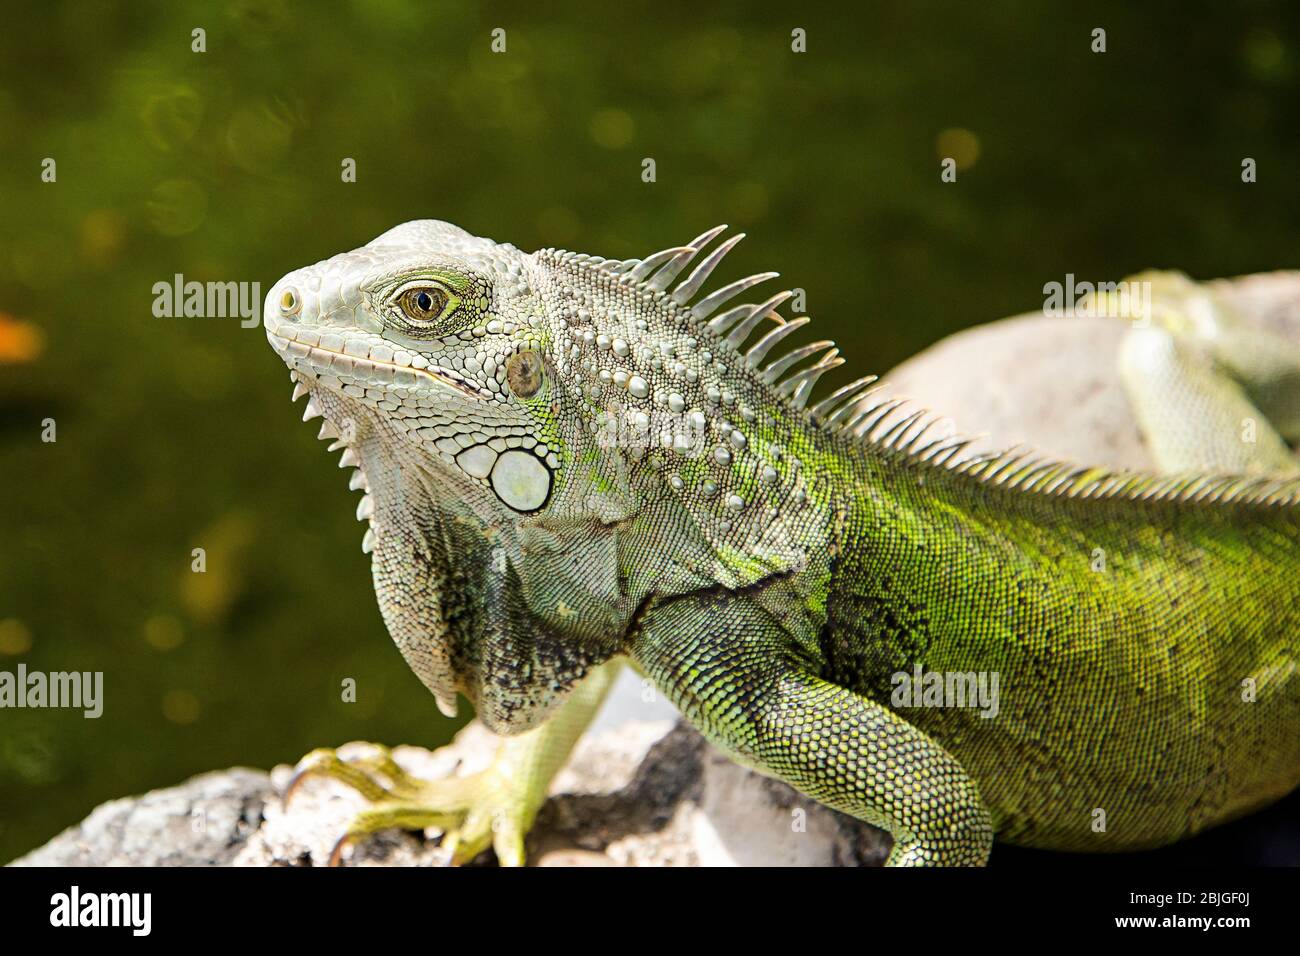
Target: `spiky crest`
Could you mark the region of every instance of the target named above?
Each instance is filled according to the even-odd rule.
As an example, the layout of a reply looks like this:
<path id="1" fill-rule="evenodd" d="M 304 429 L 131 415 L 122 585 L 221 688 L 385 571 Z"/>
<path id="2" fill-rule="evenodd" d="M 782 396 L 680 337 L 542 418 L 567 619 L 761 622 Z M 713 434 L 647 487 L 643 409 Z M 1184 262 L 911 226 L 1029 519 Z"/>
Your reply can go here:
<path id="1" fill-rule="evenodd" d="M 738 305 L 714 315 L 720 307 L 747 290 L 779 275 L 775 272 L 758 273 L 732 282 L 690 304 L 721 261 L 746 235 L 740 232 L 717 245 L 675 288 L 669 288 L 698 255 L 728 227 L 719 224 L 682 246 L 665 249 L 640 259 L 615 260 L 558 250 L 544 250 L 558 259 L 611 274 L 626 283 L 667 298 L 688 312 L 699 328 L 720 346 L 742 353 L 745 362 L 770 389 L 773 399 L 806 416 L 814 426 L 905 458 L 993 485 L 1034 493 L 1074 498 L 1257 504 L 1288 507 L 1300 504 L 1300 477 L 1198 474 L 1165 476 L 1087 466 L 1040 456 L 1018 446 L 991 453 L 962 458 L 962 452 L 982 436 L 949 435 L 930 438 L 943 418 L 902 398 L 873 398 L 884 387 L 874 375 L 857 379 L 808 408 L 807 403 L 820 376 L 844 363 L 833 341 L 825 340 L 791 349 L 763 365 L 774 346 L 811 321 L 805 316 L 786 319 L 776 310 L 793 295 L 786 289 L 760 303 Z M 746 351 L 741 349 L 765 320 L 774 323 Z M 795 368 L 814 355 L 817 360 L 801 369 Z"/>

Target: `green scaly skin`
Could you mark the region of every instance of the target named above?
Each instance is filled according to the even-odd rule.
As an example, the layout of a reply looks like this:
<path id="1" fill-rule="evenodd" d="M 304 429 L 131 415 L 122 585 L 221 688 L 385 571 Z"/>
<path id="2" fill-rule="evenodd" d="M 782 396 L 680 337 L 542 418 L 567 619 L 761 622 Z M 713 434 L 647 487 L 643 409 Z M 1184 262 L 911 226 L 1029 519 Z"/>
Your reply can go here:
<path id="1" fill-rule="evenodd" d="M 630 660 L 716 745 L 737 760 L 894 835 L 893 865 L 984 863 L 994 836 L 1033 846 L 1112 851 L 1164 844 L 1271 801 L 1300 783 L 1300 485 L 1294 477 L 1135 476 L 1007 456 L 961 460 L 962 440 L 931 438 L 925 417 L 874 399 L 863 380 L 808 408 L 816 379 L 840 362 L 829 342 L 777 354 L 775 343 L 799 326 L 776 314 L 787 293 L 750 306 L 730 303 L 765 274 L 702 296 L 699 289 L 735 239 L 704 252 L 720 230 L 644 259 L 614 262 L 552 250 L 527 253 L 427 220 L 395 228 L 366 247 L 286 276 L 267 296 L 266 332 L 310 402 L 357 471 L 379 605 L 395 642 L 446 711 L 464 694 L 490 729 L 508 736 L 496 765 L 483 776 L 416 782 L 383 758 L 359 767 L 318 751 L 301 769 L 350 781 L 374 803 L 345 839 L 391 826 L 439 826 L 463 861 L 493 843 L 503 863 L 522 862 L 522 840 L 550 780 L 595 710 L 620 660 Z M 894 699 L 895 675 L 920 672 L 996 674 L 1000 689 L 996 717 L 971 707 L 904 707 Z M 1140 354 L 1181 371 L 1180 357 Z"/>

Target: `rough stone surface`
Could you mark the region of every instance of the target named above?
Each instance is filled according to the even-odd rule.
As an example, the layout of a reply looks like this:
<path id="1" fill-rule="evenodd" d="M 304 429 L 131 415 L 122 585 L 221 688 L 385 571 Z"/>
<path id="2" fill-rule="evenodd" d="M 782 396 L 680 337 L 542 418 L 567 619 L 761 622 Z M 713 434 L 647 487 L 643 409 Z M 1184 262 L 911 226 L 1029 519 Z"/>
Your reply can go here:
<path id="1" fill-rule="evenodd" d="M 153 791 L 142 796 L 119 799 L 101 805 L 81 822 L 18 861 L 13 865 L 64 866 L 69 865 L 122 866 L 230 865 L 260 824 L 264 806 L 275 794 L 266 773 L 241 767 L 199 775 L 176 787 Z"/>
<path id="2" fill-rule="evenodd" d="M 585 738 L 559 777 L 529 839 L 529 862 L 538 866 L 865 865 L 881 863 L 890 846 L 887 835 L 826 808 L 786 787 L 732 764 L 683 723 L 634 721 Z M 304 782 L 286 811 L 280 800 L 293 768 L 281 765 L 268 773 L 240 768 L 200 775 L 178 786 L 104 804 L 82 821 L 14 865 L 182 865 L 301 866 L 326 864 L 335 841 L 363 803 L 356 793 L 333 780 L 315 777 Z M 409 772 L 428 777 L 474 772 L 489 761 L 497 740 L 479 725 L 471 723 L 449 747 L 433 752 L 414 747 L 397 748 L 393 755 Z M 355 845 L 345 856 L 346 865 L 437 866 L 447 862 L 436 834 L 392 831 Z M 342 754 L 358 752 L 363 744 L 344 747 Z M 490 852 L 475 862 L 492 862 Z"/>
<path id="3" fill-rule="evenodd" d="M 1105 318 L 1062 318 L 1028 315 L 975 327 L 952 335 L 900 365 L 884 377 L 886 388 L 882 394 L 908 399 L 949 419 L 954 434 L 981 436 L 963 453 L 967 457 L 1022 443 L 1049 457 L 1113 467 L 1150 470 L 1154 463 L 1144 444 L 1120 377 L 1117 352 L 1128 326 L 1117 320 Z"/>
<path id="4" fill-rule="evenodd" d="M 950 420 L 955 433 L 980 437 L 965 450 L 963 458 L 1022 444 L 1050 457 L 1081 463 L 1137 470 L 1154 470 L 1154 462 L 1144 444 L 1120 376 L 1118 351 L 1129 324 L 1112 318 L 1050 317 L 1037 312 L 975 326 L 947 337 L 887 373 L 881 396 L 905 398 Z M 1300 340 L 1300 271 L 1282 271 L 1208 282 L 1207 287 L 1230 309 L 1257 326 L 1293 341 Z"/>

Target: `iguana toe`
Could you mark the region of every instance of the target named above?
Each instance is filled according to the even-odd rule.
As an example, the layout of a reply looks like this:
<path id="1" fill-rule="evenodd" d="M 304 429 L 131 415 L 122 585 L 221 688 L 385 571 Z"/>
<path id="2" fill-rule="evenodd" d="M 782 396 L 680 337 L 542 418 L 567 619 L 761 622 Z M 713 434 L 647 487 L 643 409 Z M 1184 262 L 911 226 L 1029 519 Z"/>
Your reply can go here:
<path id="1" fill-rule="evenodd" d="M 524 861 L 524 837 L 537 810 L 538 802 L 511 790 L 508 777 L 491 769 L 462 777 L 423 780 L 400 767 L 387 748 L 368 744 L 372 752 L 344 759 L 334 749 L 322 748 L 311 752 L 301 760 L 283 796 L 284 807 L 308 777 L 330 777 L 354 789 L 372 805 L 359 812 L 331 850 L 329 866 L 342 865 L 346 848 L 375 833 L 390 829 L 419 830 L 434 828 L 442 831 L 441 846 L 449 853 L 451 865 L 464 865 L 492 846 L 502 866 L 522 866 Z"/>

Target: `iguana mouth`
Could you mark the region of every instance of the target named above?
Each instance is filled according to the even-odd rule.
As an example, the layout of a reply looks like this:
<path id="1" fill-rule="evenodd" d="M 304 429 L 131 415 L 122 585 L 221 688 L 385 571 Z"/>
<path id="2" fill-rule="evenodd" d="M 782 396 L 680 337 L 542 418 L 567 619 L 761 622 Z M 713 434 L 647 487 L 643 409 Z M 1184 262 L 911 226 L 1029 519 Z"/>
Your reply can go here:
<path id="1" fill-rule="evenodd" d="M 421 377 L 455 390 L 468 397 L 479 400 L 485 397 L 452 370 L 404 366 L 371 358 L 364 358 L 325 348 L 282 335 L 267 329 L 267 336 L 274 349 L 292 366 L 317 375 L 327 369 L 338 375 L 352 376 L 359 370 L 375 373 L 395 385 L 416 385 Z"/>

